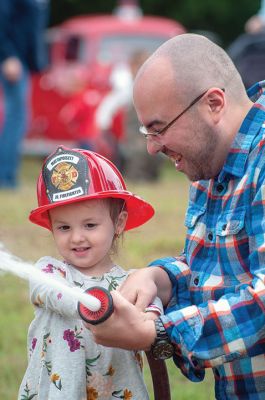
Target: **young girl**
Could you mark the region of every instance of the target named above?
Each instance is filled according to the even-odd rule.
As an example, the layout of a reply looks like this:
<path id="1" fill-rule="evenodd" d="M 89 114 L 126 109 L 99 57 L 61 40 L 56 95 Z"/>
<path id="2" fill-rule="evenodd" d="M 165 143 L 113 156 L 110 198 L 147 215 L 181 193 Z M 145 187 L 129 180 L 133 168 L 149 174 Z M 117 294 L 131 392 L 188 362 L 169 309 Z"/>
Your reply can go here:
<path id="1" fill-rule="evenodd" d="M 62 261 L 49 257 L 40 258 L 35 267 L 68 285 L 86 290 L 92 286 L 101 286 L 112 291 L 126 278 L 127 272 L 113 262 L 111 256 L 115 248 L 116 240 L 124 231 L 141 225 L 151 218 L 154 212 L 152 207 L 142 199 L 127 191 L 122 176 L 113 164 L 98 154 L 84 150 L 72 150 L 61 146 L 45 160 L 37 185 L 38 207 L 30 213 L 30 221 L 52 231 L 56 247 L 62 257 Z M 31 284 L 30 296 L 35 308 L 35 317 L 30 326 L 28 336 L 28 366 L 19 391 L 18 400 L 38 399 L 43 400 L 105 400 L 109 399 L 142 400 L 149 399 L 143 380 L 141 370 L 142 362 L 140 353 L 104 347 L 93 342 L 91 333 L 84 326 L 77 310 L 77 302 L 67 294 L 48 287 L 40 282 Z M 148 310 L 148 318 L 156 318 L 162 308 L 158 299 Z"/>

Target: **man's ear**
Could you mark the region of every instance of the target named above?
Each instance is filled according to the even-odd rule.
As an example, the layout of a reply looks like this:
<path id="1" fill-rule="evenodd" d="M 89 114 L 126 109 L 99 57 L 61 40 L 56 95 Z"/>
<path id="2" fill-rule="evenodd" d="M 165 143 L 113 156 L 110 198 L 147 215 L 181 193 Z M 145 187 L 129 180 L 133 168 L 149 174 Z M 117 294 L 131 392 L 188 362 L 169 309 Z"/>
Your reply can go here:
<path id="1" fill-rule="evenodd" d="M 211 113 L 211 117 L 214 121 L 214 122 L 218 123 L 223 113 L 226 102 L 225 97 L 225 93 L 224 89 L 217 88 L 213 87 L 214 88 L 210 88 L 207 94 L 207 99 L 209 110 Z"/>

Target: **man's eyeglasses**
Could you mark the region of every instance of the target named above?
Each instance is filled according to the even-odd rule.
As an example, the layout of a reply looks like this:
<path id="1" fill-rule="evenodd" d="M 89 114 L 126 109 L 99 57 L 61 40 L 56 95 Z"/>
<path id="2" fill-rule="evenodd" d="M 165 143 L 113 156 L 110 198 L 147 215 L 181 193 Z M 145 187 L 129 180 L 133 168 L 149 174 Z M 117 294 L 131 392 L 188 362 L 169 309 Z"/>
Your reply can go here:
<path id="1" fill-rule="evenodd" d="M 155 137 L 162 136 L 178 119 L 185 113 L 195 104 L 207 93 L 209 89 L 208 89 L 194 99 L 186 108 L 171 121 L 163 128 L 161 130 L 154 132 L 149 132 L 147 128 L 144 125 L 140 126 L 139 131 L 145 138 L 149 138 L 147 137 L 151 136 Z M 225 92 L 225 89 L 224 88 L 220 89 L 224 92 Z"/>

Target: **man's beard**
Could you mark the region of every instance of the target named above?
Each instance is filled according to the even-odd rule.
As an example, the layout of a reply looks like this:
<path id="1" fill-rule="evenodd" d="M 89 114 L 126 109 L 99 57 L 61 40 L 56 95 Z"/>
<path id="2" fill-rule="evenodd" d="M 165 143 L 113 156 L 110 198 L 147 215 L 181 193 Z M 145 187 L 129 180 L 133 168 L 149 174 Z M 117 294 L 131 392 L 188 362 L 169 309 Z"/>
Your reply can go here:
<path id="1" fill-rule="evenodd" d="M 193 146 L 192 150 L 187 158 L 188 171 L 185 172 L 190 181 L 207 180 L 214 177 L 217 173 L 216 168 L 216 151 L 218 143 L 218 139 L 217 132 L 215 132 L 206 125 L 201 123 L 199 127 L 198 125 L 195 130 L 194 141 L 200 145 L 197 146 Z"/>

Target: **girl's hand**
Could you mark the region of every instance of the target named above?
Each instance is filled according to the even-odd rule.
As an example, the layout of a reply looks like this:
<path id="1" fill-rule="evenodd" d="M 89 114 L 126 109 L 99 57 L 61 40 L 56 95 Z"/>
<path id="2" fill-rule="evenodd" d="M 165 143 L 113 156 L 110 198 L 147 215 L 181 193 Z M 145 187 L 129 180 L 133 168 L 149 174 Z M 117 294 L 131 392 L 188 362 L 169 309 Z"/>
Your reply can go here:
<path id="1" fill-rule="evenodd" d="M 118 289 L 118 290 L 123 296 L 126 299 L 131 303 L 135 305 L 139 310 L 144 311 L 150 303 L 151 304 L 156 296 L 160 298 L 163 304 L 163 305 L 167 305 L 170 299 L 172 286 L 169 278 L 167 273 L 161 268 L 157 267 L 147 267 L 149 268 L 144 268 L 131 272 L 127 278 Z"/>

